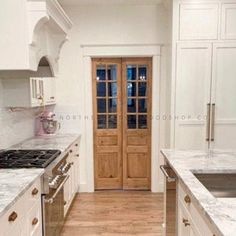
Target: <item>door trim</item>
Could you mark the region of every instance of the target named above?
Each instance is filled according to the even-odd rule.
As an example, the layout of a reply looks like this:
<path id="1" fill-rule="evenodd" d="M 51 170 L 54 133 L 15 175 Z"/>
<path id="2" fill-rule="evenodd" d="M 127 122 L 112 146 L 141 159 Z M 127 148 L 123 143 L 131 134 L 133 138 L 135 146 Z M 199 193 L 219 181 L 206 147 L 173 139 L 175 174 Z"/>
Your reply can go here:
<path id="1" fill-rule="evenodd" d="M 93 119 L 88 118 L 93 116 L 92 86 L 92 57 L 98 57 L 102 58 L 107 57 L 152 57 L 153 61 L 152 62 L 152 110 L 152 138 L 151 144 L 152 148 L 151 157 L 151 192 L 163 192 L 163 183 L 160 171 L 158 167 L 161 163 L 160 156 L 160 137 L 164 134 L 160 132 L 160 89 L 161 67 L 161 45 L 137 45 L 133 46 L 129 45 L 96 45 L 94 46 L 90 45 L 82 47 L 83 52 L 84 78 L 87 82 L 84 83 L 84 93 L 86 94 L 86 98 L 84 102 L 84 109 L 83 111 L 87 118 L 84 123 L 83 131 L 84 137 L 84 152 L 86 155 L 86 171 L 85 180 L 82 180 L 80 191 L 90 192 L 94 192 L 94 163 L 93 152 L 94 154 L 93 145 Z"/>

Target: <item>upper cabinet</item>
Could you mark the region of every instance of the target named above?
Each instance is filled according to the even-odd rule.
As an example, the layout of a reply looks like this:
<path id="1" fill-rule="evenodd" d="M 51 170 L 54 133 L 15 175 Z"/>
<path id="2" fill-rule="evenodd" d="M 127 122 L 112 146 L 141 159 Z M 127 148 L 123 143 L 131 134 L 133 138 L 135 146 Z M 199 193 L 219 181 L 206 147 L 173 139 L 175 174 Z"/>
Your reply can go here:
<path id="1" fill-rule="evenodd" d="M 58 70 L 58 61 L 61 47 L 67 39 L 67 34 L 72 25 L 70 20 L 62 8 L 56 0 L 17 0 L 19 1 L 11 0 L 1 2 L 0 14 L 2 17 L 0 24 L 1 35 L 0 40 L 0 49 L 1 53 L 0 58 L 0 70 L 26 70 L 37 71 L 39 62 L 42 57 L 46 57 L 49 62 L 54 75 L 56 75 Z"/>
<path id="2" fill-rule="evenodd" d="M 217 39 L 218 37 L 218 17 L 219 5 L 217 4 L 195 4 L 191 3 L 193 4 L 180 4 L 179 29 L 179 36 L 180 40 L 190 40 L 211 39 Z"/>
<path id="3" fill-rule="evenodd" d="M 231 3 L 233 4 L 223 4 L 222 7 L 222 13 L 221 20 L 222 18 L 221 27 L 221 38 L 224 39 L 236 39 L 236 3 Z"/>

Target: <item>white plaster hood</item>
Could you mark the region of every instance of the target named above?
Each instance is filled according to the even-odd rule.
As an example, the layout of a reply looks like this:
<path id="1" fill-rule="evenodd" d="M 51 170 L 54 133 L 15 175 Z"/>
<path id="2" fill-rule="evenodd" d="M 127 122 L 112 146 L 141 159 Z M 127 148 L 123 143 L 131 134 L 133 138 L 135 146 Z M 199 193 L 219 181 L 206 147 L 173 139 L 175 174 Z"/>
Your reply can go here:
<path id="1" fill-rule="evenodd" d="M 63 44 L 67 39 L 67 34 L 72 26 L 72 23 L 60 5 L 56 0 L 23 0 L 19 1 L 11 0 L 4 0 L 3 5 L 0 10 L 1 21 L 0 22 L 0 30 L 1 34 L 0 41 L 0 70 L 26 70 L 37 71 L 39 62 L 42 57 L 46 57 L 50 64 L 51 69 L 54 75 L 56 75 L 58 71 L 58 60 L 60 55 L 60 51 Z"/>

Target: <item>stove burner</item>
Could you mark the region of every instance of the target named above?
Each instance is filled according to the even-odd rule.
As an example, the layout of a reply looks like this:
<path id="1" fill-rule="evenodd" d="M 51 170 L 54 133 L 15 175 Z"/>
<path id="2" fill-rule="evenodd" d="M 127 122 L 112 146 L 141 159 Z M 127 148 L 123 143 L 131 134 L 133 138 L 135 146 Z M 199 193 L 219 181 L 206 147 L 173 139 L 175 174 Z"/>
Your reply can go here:
<path id="1" fill-rule="evenodd" d="M 59 150 L 8 150 L 0 152 L 0 168 L 46 168 L 54 159 L 58 157 L 61 153 Z"/>

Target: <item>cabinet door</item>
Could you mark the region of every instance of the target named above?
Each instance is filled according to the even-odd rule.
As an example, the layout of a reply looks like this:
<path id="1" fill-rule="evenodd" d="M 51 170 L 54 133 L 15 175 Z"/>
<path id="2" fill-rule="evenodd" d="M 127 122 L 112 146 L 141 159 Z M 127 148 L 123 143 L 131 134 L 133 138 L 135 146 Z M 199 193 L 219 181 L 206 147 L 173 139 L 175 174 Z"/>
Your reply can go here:
<path id="1" fill-rule="evenodd" d="M 42 79 L 38 78 L 30 78 L 30 91 L 31 101 L 31 105 L 32 107 L 39 106 L 42 104 L 42 98 L 43 92 L 42 88 L 43 86 L 41 82 L 39 81 Z"/>
<path id="2" fill-rule="evenodd" d="M 236 94 L 235 90 L 236 86 L 236 43 L 224 43 L 220 44 L 215 44 L 213 54 L 213 75 L 212 98 L 213 108 L 212 117 L 213 115 L 212 123 L 212 127 L 211 134 L 212 141 L 211 143 L 213 148 L 226 149 L 234 149 L 236 144 L 236 107 L 235 103 L 236 99 Z"/>
<path id="3" fill-rule="evenodd" d="M 209 39 L 213 40 L 218 38 L 218 15 L 219 17 L 218 8 L 219 8 L 218 4 L 210 4 L 204 3 L 200 4 L 196 4 L 190 3 L 192 4 L 180 4 L 180 12 L 179 27 L 180 27 L 179 31 L 180 37 L 179 35 L 180 40 L 194 40 Z"/>
<path id="4" fill-rule="evenodd" d="M 56 100 L 55 87 L 56 86 L 55 83 L 55 77 L 44 77 L 46 78 L 42 78 L 44 91 L 44 104 L 47 105 L 55 104 Z"/>
<path id="5" fill-rule="evenodd" d="M 222 5 L 222 14 L 221 19 L 222 17 L 221 26 L 221 38 L 224 39 L 236 39 L 236 5 L 235 3 L 229 4 L 230 3 L 226 3 Z"/>
<path id="6" fill-rule="evenodd" d="M 207 43 L 194 43 L 189 44 L 179 44 L 177 48 L 177 59 L 176 92 L 175 117 L 172 118 L 175 119 L 175 148 L 186 149 L 203 149 L 207 147 L 206 136 L 207 126 L 206 117 L 208 113 L 207 110 L 208 106 L 207 105 L 210 101 L 211 70 L 211 61 L 212 45 Z"/>

